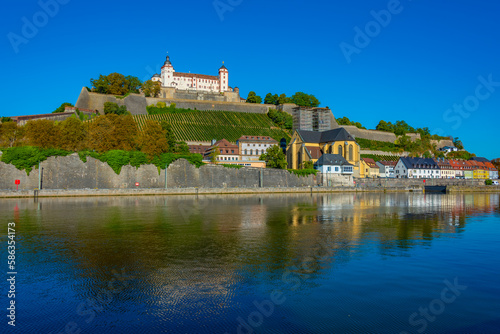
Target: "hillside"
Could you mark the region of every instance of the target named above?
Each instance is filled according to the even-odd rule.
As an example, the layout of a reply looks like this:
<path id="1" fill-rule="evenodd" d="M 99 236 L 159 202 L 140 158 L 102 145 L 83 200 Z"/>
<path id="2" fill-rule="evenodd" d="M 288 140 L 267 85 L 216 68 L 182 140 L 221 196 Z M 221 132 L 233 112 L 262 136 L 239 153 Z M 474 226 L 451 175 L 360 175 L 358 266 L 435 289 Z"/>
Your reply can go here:
<path id="1" fill-rule="evenodd" d="M 186 141 L 211 141 L 213 138 L 218 140 L 224 138 L 231 142 L 234 142 L 243 135 L 265 136 L 269 136 L 278 141 L 282 138 L 290 139 L 290 133 L 276 127 L 275 125 L 266 114 L 222 111 L 213 111 L 187 110 L 183 112 L 168 113 L 153 115 L 134 115 L 133 117 L 141 129 L 146 120 L 150 119 L 160 121 L 165 120 L 171 125 L 177 140 Z"/>

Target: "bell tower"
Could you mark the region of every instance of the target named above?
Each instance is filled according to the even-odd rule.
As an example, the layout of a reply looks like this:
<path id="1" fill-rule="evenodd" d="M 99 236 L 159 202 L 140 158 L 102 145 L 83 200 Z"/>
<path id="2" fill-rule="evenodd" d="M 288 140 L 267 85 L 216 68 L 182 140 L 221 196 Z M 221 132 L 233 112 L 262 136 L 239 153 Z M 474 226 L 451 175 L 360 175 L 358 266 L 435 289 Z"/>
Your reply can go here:
<path id="1" fill-rule="evenodd" d="M 223 64 L 219 69 L 219 91 L 222 92 L 228 91 L 228 71 L 223 62 Z"/>

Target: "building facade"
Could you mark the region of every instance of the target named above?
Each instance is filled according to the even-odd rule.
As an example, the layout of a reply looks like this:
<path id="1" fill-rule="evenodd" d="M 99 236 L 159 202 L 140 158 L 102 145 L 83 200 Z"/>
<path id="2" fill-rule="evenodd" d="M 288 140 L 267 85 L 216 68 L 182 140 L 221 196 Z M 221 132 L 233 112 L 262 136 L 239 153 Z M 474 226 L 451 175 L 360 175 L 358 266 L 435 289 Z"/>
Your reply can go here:
<path id="1" fill-rule="evenodd" d="M 303 168 L 305 162 L 309 161 L 314 163 L 324 154 L 337 154 L 341 156 L 354 166 L 353 171 L 355 177 L 359 177 L 360 171 L 360 149 L 359 145 L 351 135 L 342 127 L 337 129 L 322 132 L 299 130 L 295 130 L 289 143 L 286 150 L 288 168 L 293 169 Z"/>
<path id="2" fill-rule="evenodd" d="M 229 86 L 228 72 L 227 68 L 223 65 L 218 69 L 219 75 L 217 76 L 189 73 L 176 72 L 170 60 L 170 56 L 167 56 L 164 64 L 161 69 L 161 75 L 156 74 L 152 77 L 151 81 L 159 81 L 163 87 L 170 87 L 182 90 L 190 90 L 217 93 L 221 93 L 232 90 Z"/>
<path id="3" fill-rule="evenodd" d="M 395 177 L 394 173 L 394 169 L 396 165 L 397 162 L 393 161 L 378 161 L 376 163 L 379 168 L 379 173 L 380 177 L 385 178 L 393 178 Z"/>
<path id="4" fill-rule="evenodd" d="M 223 163 L 229 161 L 236 161 L 240 160 L 239 157 L 239 150 L 238 145 L 231 143 L 225 139 L 222 139 L 212 144 L 209 149 L 205 151 L 205 155 L 204 156 L 205 160 L 211 160 L 214 151 L 219 150 L 215 160 L 219 163 Z"/>
<path id="5" fill-rule="evenodd" d="M 395 168 L 395 178 L 441 178 L 441 172 L 439 167 L 437 163 L 433 159 L 427 158 L 423 158 L 401 157 L 398 161 Z"/>
<path id="6" fill-rule="evenodd" d="M 240 154 L 242 160 L 259 160 L 260 156 L 266 152 L 268 148 L 278 144 L 278 142 L 272 138 L 268 136 L 241 136 L 236 143 L 238 145 Z"/>

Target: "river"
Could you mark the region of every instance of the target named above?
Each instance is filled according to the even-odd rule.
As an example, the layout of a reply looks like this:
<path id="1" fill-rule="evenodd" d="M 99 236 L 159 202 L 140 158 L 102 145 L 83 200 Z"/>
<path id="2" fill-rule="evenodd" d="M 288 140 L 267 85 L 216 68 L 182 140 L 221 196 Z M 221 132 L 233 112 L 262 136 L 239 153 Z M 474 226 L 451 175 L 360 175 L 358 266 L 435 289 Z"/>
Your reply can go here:
<path id="1" fill-rule="evenodd" d="M 8 223 L 15 229 L 15 297 L 8 297 L 9 283 L 3 280 L 0 309 L 4 310 L 0 327 L 18 333 L 355 333 L 498 333 L 500 326 L 500 223 L 499 194 L 459 194 L 439 195 L 408 193 L 225 195 L 134 197 L 12 199 L 0 201 L 2 270 L 7 277 Z M 15 328 L 8 324 L 8 308 L 10 300 L 15 300 Z"/>

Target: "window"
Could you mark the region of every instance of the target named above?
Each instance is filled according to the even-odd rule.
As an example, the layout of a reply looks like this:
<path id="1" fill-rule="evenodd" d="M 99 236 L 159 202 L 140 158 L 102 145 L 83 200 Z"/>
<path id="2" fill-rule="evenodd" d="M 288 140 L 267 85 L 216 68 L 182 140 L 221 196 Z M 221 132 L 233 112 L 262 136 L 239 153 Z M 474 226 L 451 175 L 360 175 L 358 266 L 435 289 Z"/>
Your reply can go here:
<path id="1" fill-rule="evenodd" d="M 339 167 L 335 167 L 335 172 L 338 172 L 339 171 Z"/>
<path id="2" fill-rule="evenodd" d="M 353 161 L 353 145 L 350 145 L 349 148 L 349 160 L 352 161 Z"/>
<path id="3" fill-rule="evenodd" d="M 343 155 L 342 152 L 342 145 L 339 145 L 338 148 L 338 153 L 336 154 Z"/>
<path id="4" fill-rule="evenodd" d="M 250 149 L 250 155 L 253 155 L 253 151 L 254 150 Z"/>
<path id="5" fill-rule="evenodd" d="M 327 167 L 327 171 L 330 172 L 331 172 L 331 167 Z"/>

